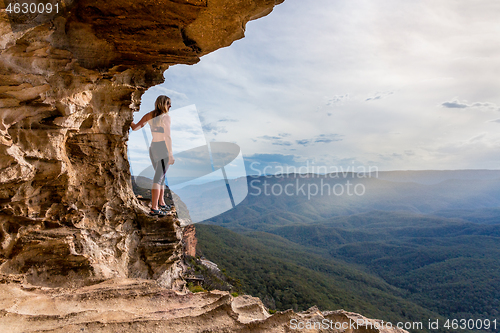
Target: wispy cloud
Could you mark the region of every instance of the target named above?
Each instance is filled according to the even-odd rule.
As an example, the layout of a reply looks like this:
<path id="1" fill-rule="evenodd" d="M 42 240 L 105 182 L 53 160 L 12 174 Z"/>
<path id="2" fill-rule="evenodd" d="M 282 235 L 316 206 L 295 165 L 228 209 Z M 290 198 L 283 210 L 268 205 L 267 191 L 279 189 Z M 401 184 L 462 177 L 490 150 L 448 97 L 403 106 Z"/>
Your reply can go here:
<path id="1" fill-rule="evenodd" d="M 288 141 L 281 141 L 279 142 L 273 142 L 272 145 L 285 146 L 292 146 L 292 143 Z"/>
<path id="2" fill-rule="evenodd" d="M 215 123 L 207 123 L 209 124 L 204 124 L 202 125 L 203 129 L 206 134 L 210 134 L 214 136 L 216 136 L 219 134 L 228 132 L 226 128 L 226 127 L 223 126 Z"/>
<path id="3" fill-rule="evenodd" d="M 297 139 L 294 141 L 296 145 L 306 146 L 314 144 L 324 144 L 338 141 L 342 141 L 341 134 L 321 134 L 311 138 Z M 288 140 L 284 140 L 283 137 L 289 137 L 292 135 L 288 133 L 282 133 L 277 136 L 272 136 L 266 135 L 258 137 L 259 139 L 267 141 L 271 141 L 271 145 L 287 146 L 291 146 L 294 144 Z"/>
<path id="4" fill-rule="evenodd" d="M 365 99 L 365 101 L 370 101 L 379 100 L 387 97 L 395 93 L 393 91 L 389 91 L 387 92 L 377 92 L 372 96 Z"/>
<path id="5" fill-rule="evenodd" d="M 349 94 L 345 94 L 341 95 L 334 95 L 331 99 L 330 97 L 326 103 L 327 106 L 334 106 L 341 105 L 346 101 L 349 99 Z"/>
<path id="6" fill-rule="evenodd" d="M 338 141 L 342 141 L 342 135 L 338 134 L 322 134 L 310 139 L 306 139 L 296 140 L 296 143 L 303 146 L 307 146 L 311 144 L 322 143 L 329 143 Z"/>
<path id="7" fill-rule="evenodd" d="M 468 143 L 472 143 L 479 142 L 483 141 L 483 140 L 487 135 L 489 133 L 481 133 L 474 136 L 467 140 Z"/>
<path id="8" fill-rule="evenodd" d="M 283 140 L 284 137 L 288 137 L 291 135 L 288 133 L 281 133 L 277 135 L 279 136 L 272 136 L 266 135 L 258 137 L 259 139 L 272 142 L 271 143 L 271 145 L 280 146 L 288 146 L 286 147 L 292 146 L 292 142 L 285 140 Z"/>
<path id="9" fill-rule="evenodd" d="M 262 136 L 258 137 L 258 138 L 266 140 L 280 140 L 283 138 L 279 136 L 273 136 L 266 135 Z"/>
<path id="10" fill-rule="evenodd" d="M 342 135 L 336 134 L 321 134 L 313 141 L 316 143 L 327 143 L 339 141 L 341 141 L 343 140 L 339 137 Z"/>
<path id="11" fill-rule="evenodd" d="M 403 154 L 397 153 L 393 153 L 389 154 L 379 154 L 378 157 L 383 160 L 389 161 L 394 160 L 400 160 L 404 158 Z"/>
<path id="12" fill-rule="evenodd" d="M 190 100 L 189 99 L 186 94 L 170 89 L 160 85 L 151 88 L 152 92 L 156 93 L 157 94 L 164 94 L 170 97 L 173 101 L 173 103 L 178 100 L 186 101 Z"/>
<path id="13" fill-rule="evenodd" d="M 199 117 L 202 124 L 202 127 L 205 134 L 215 136 L 220 135 L 218 134 L 228 133 L 227 128 L 223 125 L 220 124 L 220 122 L 238 122 L 236 121 L 232 121 L 231 119 L 223 118 L 224 119 L 217 121 L 219 122 L 211 122 L 207 121 L 207 118 L 201 113 L 199 113 Z"/>
<path id="14" fill-rule="evenodd" d="M 467 104 L 467 101 L 462 101 L 462 102 L 457 99 L 454 99 L 454 100 L 442 103 L 441 106 L 445 108 L 455 108 L 459 109 L 474 108 L 479 108 L 491 110 L 496 110 L 500 111 L 500 107 L 493 103 L 487 102 L 476 102 L 471 104 Z"/>
<path id="15" fill-rule="evenodd" d="M 296 143 L 300 145 L 306 146 L 310 144 L 311 142 L 311 140 L 307 139 L 303 139 L 301 140 L 296 140 Z"/>
<path id="16" fill-rule="evenodd" d="M 466 108 L 470 106 L 464 103 L 460 103 L 459 101 L 452 101 L 450 102 L 445 102 L 441 104 L 443 107 L 448 108 Z"/>
<path id="17" fill-rule="evenodd" d="M 220 122 L 237 122 L 240 120 L 228 118 L 223 118 L 218 120 Z"/>

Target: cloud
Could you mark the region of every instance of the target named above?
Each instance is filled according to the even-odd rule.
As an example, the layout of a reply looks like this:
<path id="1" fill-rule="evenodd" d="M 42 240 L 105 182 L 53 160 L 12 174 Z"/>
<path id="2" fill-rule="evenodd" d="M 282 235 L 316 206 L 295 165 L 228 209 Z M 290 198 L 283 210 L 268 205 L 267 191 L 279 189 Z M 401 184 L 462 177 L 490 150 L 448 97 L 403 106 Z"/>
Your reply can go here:
<path id="1" fill-rule="evenodd" d="M 328 143 L 338 141 L 342 141 L 339 134 L 332 134 L 328 135 L 324 134 L 320 134 L 314 141 L 314 143 Z"/>
<path id="2" fill-rule="evenodd" d="M 469 107 L 469 105 L 462 103 L 461 103 L 457 101 L 453 101 L 451 102 L 445 102 L 441 104 L 443 107 L 448 108 L 465 108 Z"/>
<path id="3" fill-rule="evenodd" d="M 202 126 L 205 133 L 207 133 L 211 134 L 215 136 L 221 133 L 226 133 L 228 132 L 224 126 L 218 125 L 213 123 L 209 123 L 207 124 L 203 124 L 203 126 Z"/>
<path id="4" fill-rule="evenodd" d="M 306 146 L 312 141 L 307 139 L 303 139 L 301 140 L 296 140 L 296 143 L 300 145 Z"/>
<path id="5" fill-rule="evenodd" d="M 291 146 L 292 144 L 291 142 L 287 141 L 282 141 L 278 142 L 273 142 L 272 145 L 288 146 Z"/>
<path id="6" fill-rule="evenodd" d="M 375 95 L 364 100 L 366 101 L 370 101 L 379 100 L 387 97 L 393 94 L 394 92 L 392 91 L 388 91 L 390 92 L 376 92 Z"/>
<path id="7" fill-rule="evenodd" d="M 445 143 L 466 140 L 483 131 L 491 131 L 483 140 L 493 140 L 499 136 L 491 127 L 500 125 L 500 113 L 493 114 L 490 108 L 500 104 L 494 92 L 500 90 L 500 82 L 492 69 L 499 66 L 497 35 L 491 32 L 498 28 L 498 19 L 492 9 L 498 2 L 486 0 L 484 7 L 467 1 L 456 7 L 452 1 L 434 2 L 377 1 L 366 7 L 366 1 L 339 2 L 322 0 L 314 2 L 285 3 L 276 7 L 271 15 L 248 25 L 245 39 L 203 57 L 201 62 L 193 66 L 181 65 L 171 66 L 166 73 L 164 86 L 184 94 L 205 111 L 205 129 L 215 134 L 228 131 L 215 137 L 238 142 L 247 153 L 294 153 L 305 158 L 316 158 L 334 154 L 337 159 L 354 156 L 363 161 L 376 160 L 383 169 L 425 169 L 486 168 L 485 159 L 476 159 L 476 150 L 462 146 L 443 155 L 428 153 Z M 320 137 L 320 133 L 345 132 L 350 136 Z M 492 144 L 484 147 L 493 157 L 498 148 Z M 386 162 L 378 159 L 379 153 L 393 158 Z M 390 155 L 394 152 L 403 154 L 402 160 Z M 172 95 L 176 108 L 181 97 Z M 406 149 L 415 149 L 415 156 L 407 154 Z M 394 136 L 394 128 L 402 134 Z M 232 123 L 228 118 L 241 120 Z M 297 19 L 305 23 L 296 25 Z M 389 3 L 393 10 L 386 10 Z"/>
<path id="8" fill-rule="evenodd" d="M 481 133 L 474 136 L 467 140 L 468 143 L 472 143 L 479 142 L 483 141 L 483 140 L 487 135 L 487 133 Z"/>
<path id="9" fill-rule="evenodd" d="M 472 107 L 487 107 L 493 109 L 498 107 L 493 103 L 485 102 L 484 103 L 480 102 L 477 102 L 473 104 L 472 103 Z"/>
<path id="10" fill-rule="evenodd" d="M 224 133 L 228 133 L 228 132 L 225 126 L 219 124 L 218 122 L 237 122 L 237 120 L 233 120 L 225 118 L 216 122 L 207 122 L 205 117 L 200 113 L 198 113 L 199 115 L 200 120 L 202 124 L 203 131 L 207 134 L 212 134 L 210 135 L 216 136 L 219 134 Z"/>
<path id="11" fill-rule="evenodd" d="M 296 140 L 296 143 L 300 145 L 307 146 L 310 144 L 319 143 L 329 143 L 338 141 L 342 141 L 341 136 L 342 135 L 336 134 L 322 134 L 314 138 L 310 139 L 306 139 Z"/>
<path id="12" fill-rule="evenodd" d="M 343 102 L 349 99 L 349 94 L 345 94 L 343 95 L 335 95 L 327 101 L 326 106 L 334 106 L 343 104 Z"/>
<path id="13" fill-rule="evenodd" d="M 157 91 L 164 94 L 168 96 L 174 101 L 178 99 L 185 101 L 188 101 L 189 99 L 186 94 L 175 91 L 176 90 L 169 89 L 163 86 L 159 85 L 151 88 L 149 89 L 156 93 L 156 91 Z"/>
<path id="14" fill-rule="evenodd" d="M 283 141 L 283 138 L 288 137 L 292 136 L 291 135 L 290 133 L 280 133 L 276 136 L 268 136 L 270 135 L 259 136 L 258 138 L 263 140 L 272 141 L 271 143 L 272 145 L 283 146 L 291 146 L 292 144 L 292 142 L 288 141 Z"/>
<path id="15" fill-rule="evenodd" d="M 500 109 L 496 104 L 488 102 L 476 102 L 471 104 L 467 104 L 467 101 L 465 101 L 461 102 L 457 99 L 451 101 L 445 102 L 442 103 L 441 106 L 447 108 L 455 108 L 459 109 L 472 108 L 480 108 L 485 109 L 496 110 L 500 111 Z"/>
<path id="16" fill-rule="evenodd" d="M 257 137 L 265 140 L 281 140 L 282 138 L 278 136 L 271 136 L 265 135 L 263 136 Z"/>
<path id="17" fill-rule="evenodd" d="M 397 160 L 401 160 L 403 157 L 403 155 L 398 153 L 393 153 L 391 154 L 378 154 L 379 158 L 386 161 L 391 161 L 396 159 Z"/>

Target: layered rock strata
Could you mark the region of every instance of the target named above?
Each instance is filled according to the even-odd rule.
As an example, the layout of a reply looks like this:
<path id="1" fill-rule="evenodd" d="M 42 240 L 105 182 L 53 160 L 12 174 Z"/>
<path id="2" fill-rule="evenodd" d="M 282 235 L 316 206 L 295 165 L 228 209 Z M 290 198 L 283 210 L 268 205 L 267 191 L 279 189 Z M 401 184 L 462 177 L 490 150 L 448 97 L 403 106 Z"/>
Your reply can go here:
<path id="1" fill-rule="evenodd" d="M 163 219 L 147 216 L 147 209 L 133 194 L 127 157 L 127 139 L 133 112 L 138 110 L 141 96 L 148 88 L 163 82 L 163 72 L 172 64 L 196 64 L 200 57 L 243 37 L 246 22 L 267 15 L 280 0 L 59 0 L 43 0 L 36 3 L 58 5 L 58 13 L 9 14 L 6 7 L 17 2 L 4 0 L 0 6 L 0 331 L 13 332 L 291 332 L 290 321 L 317 322 L 326 319 L 342 323 L 367 318 L 346 311 L 321 312 L 314 308 L 304 313 L 282 312 L 270 316 L 259 300 L 249 296 L 233 297 L 224 291 L 193 294 L 176 292 L 183 289 L 181 254 L 183 249 L 181 224 L 174 212 Z M 194 254 L 194 228 L 185 230 L 187 254 Z M 351 332 L 403 332 L 396 330 L 373 330 L 365 325 Z M 336 328 L 321 332 L 338 332 Z"/>
<path id="2" fill-rule="evenodd" d="M 291 310 L 280 312 L 270 315 L 258 298 L 244 295 L 235 298 L 226 292 L 211 292 L 191 294 L 180 294 L 172 290 L 167 290 L 150 280 L 113 279 L 102 283 L 76 289 L 31 287 L 12 282 L 0 285 L 0 332 L 62 332 L 66 333 L 97 332 L 121 333 L 126 332 L 196 333 L 201 332 L 262 332 L 271 333 L 300 332 L 403 333 L 407 331 L 395 328 L 387 328 L 387 324 L 342 310 L 321 312 L 314 307 L 305 312 L 295 313 Z M 301 326 L 309 329 L 296 329 Z"/>
<path id="3" fill-rule="evenodd" d="M 183 232 L 184 254 L 188 256 L 194 257 L 196 256 L 196 252 L 197 242 L 195 226 L 193 224 L 186 226 L 183 230 Z"/>
<path id="4" fill-rule="evenodd" d="M 86 285 L 115 277 L 147 278 L 156 280 L 166 287 L 181 287 L 179 260 L 182 250 L 180 225 L 175 217 L 160 219 L 149 217 L 132 192 L 127 154 L 127 139 L 133 112 L 138 110 L 141 96 L 149 87 L 163 82 L 163 72 L 172 64 L 194 64 L 203 55 L 230 44 L 243 35 L 246 22 L 269 13 L 278 0 L 106 0 L 51 0 L 53 5 L 58 4 L 58 13 L 22 14 L 8 13 L 6 8 L 15 1 L 0 1 L 0 273 L 37 285 L 54 286 L 71 286 Z"/>

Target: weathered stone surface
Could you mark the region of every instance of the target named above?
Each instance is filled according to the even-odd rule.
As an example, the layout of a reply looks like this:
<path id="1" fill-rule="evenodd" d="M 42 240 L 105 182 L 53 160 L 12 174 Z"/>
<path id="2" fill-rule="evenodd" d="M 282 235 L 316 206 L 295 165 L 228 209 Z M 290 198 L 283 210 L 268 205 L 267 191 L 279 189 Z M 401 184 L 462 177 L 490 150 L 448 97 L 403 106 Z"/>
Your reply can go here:
<path id="1" fill-rule="evenodd" d="M 163 72 L 172 64 L 194 64 L 204 55 L 243 37 L 246 22 L 268 14 L 280 0 L 60 0 L 60 14 L 8 15 L 4 8 L 9 1 L 0 2 L 0 278 L 0 331 L 5 332 L 256 332 L 290 332 L 290 320 L 313 321 L 328 319 L 343 322 L 364 317 L 343 311 L 321 312 L 314 308 L 298 314 L 290 310 L 270 316 L 259 299 L 248 296 L 234 298 L 226 292 L 182 294 L 173 290 L 185 290 L 182 276 L 182 228 L 174 210 L 168 217 L 154 218 L 147 215 L 147 209 L 133 194 L 127 157 L 127 139 L 133 112 L 138 110 L 141 96 L 148 88 L 163 82 Z M 194 231 L 188 228 L 185 234 L 190 243 L 188 253 L 193 254 Z M 351 332 L 403 332 L 396 330 L 373 330 L 362 327 Z"/>
<path id="2" fill-rule="evenodd" d="M 7 14 L 5 7 L 10 1 L 0 3 L 0 273 L 19 277 L 32 284 L 50 286 L 74 286 L 91 284 L 114 277 L 153 278 L 166 287 L 182 288 L 180 257 L 182 253 L 181 227 L 174 215 L 163 219 L 151 218 L 132 192 L 127 154 L 127 139 L 133 112 L 138 110 L 141 96 L 149 87 L 163 82 L 163 73 L 171 64 L 195 64 L 201 56 L 241 38 L 247 21 L 269 13 L 278 0 L 108 0 L 63 0 L 58 14 Z"/>
<path id="3" fill-rule="evenodd" d="M 196 256 L 196 252 L 197 242 L 195 225 L 191 223 L 191 225 L 186 226 L 183 230 L 184 253 L 189 256 L 194 257 Z"/>
<path id="4" fill-rule="evenodd" d="M 163 288 L 151 280 L 129 279 L 113 279 L 102 283 L 77 289 L 59 288 L 52 289 L 29 286 L 13 282 L 0 284 L 0 331 L 13 333 L 20 332 L 107 332 L 111 333 L 136 332 L 167 332 L 171 333 L 224 332 L 250 332 L 281 333 L 297 331 L 294 327 L 300 322 L 304 325 L 316 325 L 316 328 L 299 331 L 303 332 L 406 333 L 400 329 L 375 328 L 381 326 L 381 321 L 366 318 L 360 315 L 342 310 L 322 312 L 314 307 L 304 312 L 295 313 L 291 310 L 276 313 L 271 316 L 258 298 L 245 295 L 234 298 L 227 292 L 216 291 L 203 293 L 183 294 Z M 343 326 L 348 329 L 335 329 Z M 328 321 L 328 327 L 323 326 Z"/>

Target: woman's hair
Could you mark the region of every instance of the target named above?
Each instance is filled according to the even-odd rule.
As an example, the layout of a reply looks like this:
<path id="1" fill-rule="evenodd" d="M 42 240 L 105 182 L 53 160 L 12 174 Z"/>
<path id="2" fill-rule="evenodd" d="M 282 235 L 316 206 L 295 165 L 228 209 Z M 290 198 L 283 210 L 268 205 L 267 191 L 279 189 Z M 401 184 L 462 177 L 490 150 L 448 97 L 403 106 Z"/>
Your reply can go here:
<path id="1" fill-rule="evenodd" d="M 167 96 L 163 95 L 159 95 L 155 102 L 155 109 L 153 112 L 153 121 L 156 125 L 160 115 L 168 112 L 168 107 L 166 107 L 171 105 L 171 99 Z"/>

